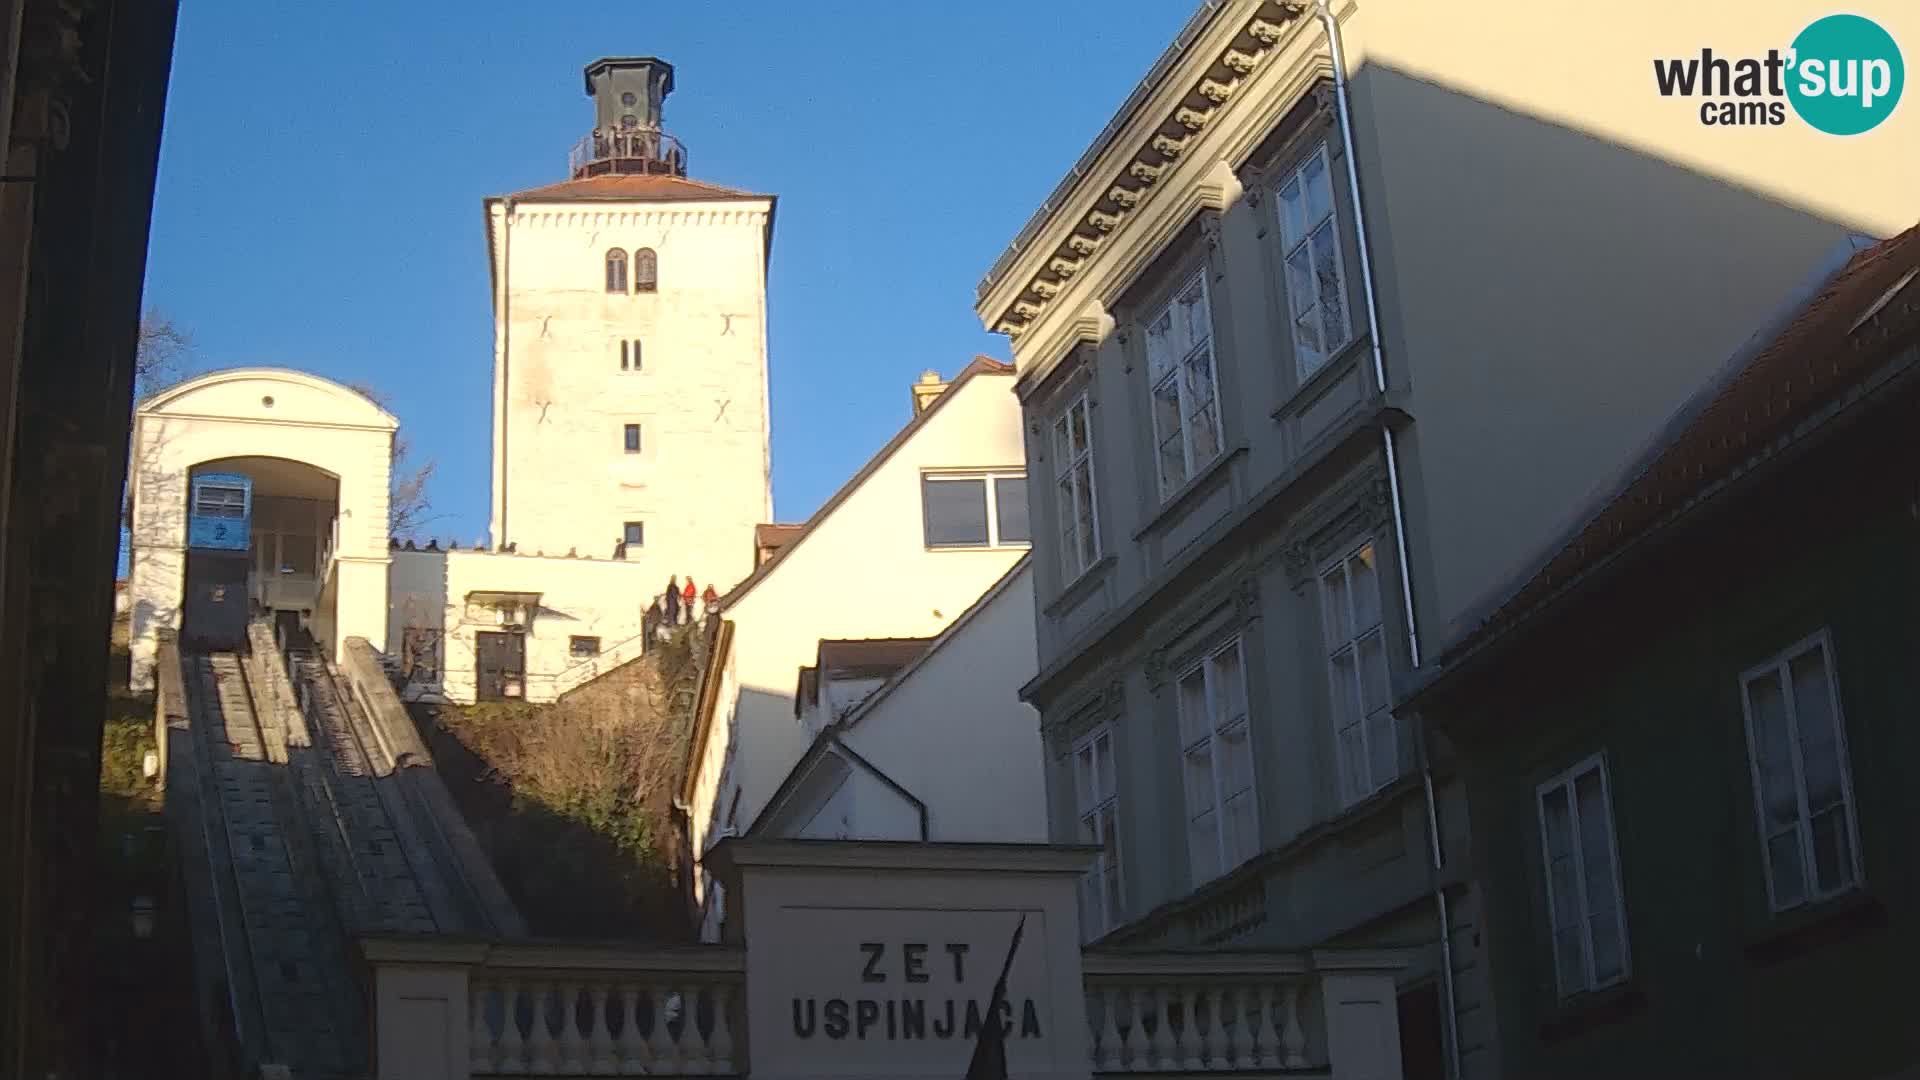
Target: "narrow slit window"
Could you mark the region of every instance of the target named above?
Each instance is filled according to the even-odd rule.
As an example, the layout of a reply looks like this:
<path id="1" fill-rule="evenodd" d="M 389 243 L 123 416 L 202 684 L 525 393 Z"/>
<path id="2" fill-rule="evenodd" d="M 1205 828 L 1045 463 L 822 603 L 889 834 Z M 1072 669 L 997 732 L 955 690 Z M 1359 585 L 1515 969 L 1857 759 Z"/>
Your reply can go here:
<path id="1" fill-rule="evenodd" d="M 624 451 L 629 454 L 639 454 L 641 450 L 641 427 L 637 424 L 626 424 L 623 429 Z"/>

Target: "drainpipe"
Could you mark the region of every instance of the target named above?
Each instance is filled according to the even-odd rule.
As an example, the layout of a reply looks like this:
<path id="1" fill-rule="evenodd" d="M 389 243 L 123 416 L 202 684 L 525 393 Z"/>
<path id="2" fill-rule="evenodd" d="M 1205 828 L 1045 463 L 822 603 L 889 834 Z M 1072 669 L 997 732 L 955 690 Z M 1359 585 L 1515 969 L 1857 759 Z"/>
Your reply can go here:
<path id="1" fill-rule="evenodd" d="M 1316 0 L 1316 14 L 1324 29 L 1333 72 L 1338 120 L 1345 149 L 1347 181 L 1358 240 L 1357 249 L 1366 306 L 1371 354 L 1377 389 L 1384 394 L 1387 388 L 1375 282 L 1371 266 L 1369 238 L 1357 167 L 1357 148 L 1353 134 L 1349 88 L 1339 26 L 1327 0 Z M 1451 1078 L 1460 1079 L 1459 1039 L 1448 902 L 1440 878 L 1444 868 L 1431 767 L 1423 731 L 1417 747 L 1429 839 L 1433 894 L 1439 922 L 1439 940 L 1446 1005 L 1448 1071 Z M 1402 492 L 1397 466 L 1397 449 L 1392 428 L 1382 425 L 1382 439 L 1388 479 L 1411 668 L 1418 669 L 1422 661 L 1414 609 Z"/>

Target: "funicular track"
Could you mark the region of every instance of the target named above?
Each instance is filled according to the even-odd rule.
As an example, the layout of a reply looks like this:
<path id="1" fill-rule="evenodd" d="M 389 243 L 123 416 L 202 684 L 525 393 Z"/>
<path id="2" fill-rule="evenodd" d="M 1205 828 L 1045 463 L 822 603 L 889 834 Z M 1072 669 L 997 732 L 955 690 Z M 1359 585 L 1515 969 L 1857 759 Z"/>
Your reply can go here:
<path id="1" fill-rule="evenodd" d="M 316 851 L 289 772 L 286 711 L 256 707 L 260 697 L 241 654 L 216 652 L 182 657 L 204 832 L 224 954 L 229 1001 L 246 1063 L 298 1064 L 300 1076 L 343 1077 L 362 1073 L 365 1063 L 364 1021 L 358 985 L 347 965 L 348 940 L 318 871 Z"/>

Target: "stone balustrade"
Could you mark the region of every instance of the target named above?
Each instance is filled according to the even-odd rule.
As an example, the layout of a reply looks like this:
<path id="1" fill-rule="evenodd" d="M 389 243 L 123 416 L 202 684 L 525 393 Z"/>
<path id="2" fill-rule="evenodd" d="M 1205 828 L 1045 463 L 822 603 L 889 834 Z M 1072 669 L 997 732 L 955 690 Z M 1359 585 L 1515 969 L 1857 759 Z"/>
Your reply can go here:
<path id="1" fill-rule="evenodd" d="M 377 1076 L 743 1076 L 751 1073 L 744 1043 L 747 970 L 744 950 L 718 946 L 639 948 L 568 943 L 493 944 L 426 939 L 372 939 L 362 943 L 375 980 Z M 1088 1074 L 1155 1073 L 1398 1075 L 1395 1036 L 1374 1019 L 1392 1014 L 1393 973 L 1403 962 L 1394 954 L 1367 952 L 1159 951 L 1096 948 L 1082 954 Z M 1351 1068 L 1388 1050 L 1376 1073 Z"/>

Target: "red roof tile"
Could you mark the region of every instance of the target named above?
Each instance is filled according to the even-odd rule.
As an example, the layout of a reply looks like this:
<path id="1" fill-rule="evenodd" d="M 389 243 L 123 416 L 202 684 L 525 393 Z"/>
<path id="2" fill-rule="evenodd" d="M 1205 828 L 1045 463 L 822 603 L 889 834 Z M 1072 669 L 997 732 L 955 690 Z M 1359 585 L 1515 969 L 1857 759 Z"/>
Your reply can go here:
<path id="1" fill-rule="evenodd" d="M 669 175 L 651 174 L 615 174 L 611 173 L 560 182 L 515 193 L 511 197 L 517 200 L 544 201 L 601 200 L 610 201 L 685 201 L 763 199 L 769 196 Z"/>

